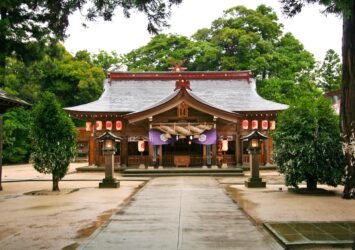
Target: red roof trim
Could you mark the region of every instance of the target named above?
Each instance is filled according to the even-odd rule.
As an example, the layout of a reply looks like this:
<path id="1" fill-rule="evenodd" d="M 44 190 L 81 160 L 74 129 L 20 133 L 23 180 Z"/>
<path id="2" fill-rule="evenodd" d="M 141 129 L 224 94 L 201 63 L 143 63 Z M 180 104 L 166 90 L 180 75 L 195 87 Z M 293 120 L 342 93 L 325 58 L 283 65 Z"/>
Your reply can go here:
<path id="1" fill-rule="evenodd" d="M 237 72 L 235 71 L 213 72 L 197 72 L 182 71 L 178 72 L 109 72 L 109 79 L 112 80 L 183 80 L 181 79 L 188 80 L 213 80 L 220 79 L 218 80 L 229 79 L 242 79 L 249 80 L 252 76 L 250 71 L 241 71 Z"/>

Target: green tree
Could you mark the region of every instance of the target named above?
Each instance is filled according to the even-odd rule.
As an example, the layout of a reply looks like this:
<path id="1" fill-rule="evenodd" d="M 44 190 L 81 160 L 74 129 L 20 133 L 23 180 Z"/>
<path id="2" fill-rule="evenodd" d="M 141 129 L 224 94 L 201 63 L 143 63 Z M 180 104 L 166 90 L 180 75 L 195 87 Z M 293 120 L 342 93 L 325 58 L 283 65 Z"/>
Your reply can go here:
<path id="1" fill-rule="evenodd" d="M 92 55 L 92 61 L 96 66 L 101 67 L 106 73 L 110 67 L 119 67 L 121 63 L 121 59 L 115 51 L 112 51 L 109 53 L 103 50 L 100 50 L 99 53 L 95 54 Z"/>
<path id="2" fill-rule="evenodd" d="M 355 135 L 355 56 L 354 50 L 355 44 L 355 1 L 351 0 L 281 0 L 283 7 L 283 12 L 290 16 L 293 16 L 300 12 L 305 5 L 308 4 L 318 3 L 325 6 L 325 13 L 333 13 L 342 15 L 343 19 L 342 62 L 342 81 L 341 90 L 342 88 L 341 115 L 341 121 L 343 140 L 343 144 L 346 160 L 345 171 L 346 175 L 343 196 L 346 199 L 355 198 L 355 153 L 352 146 L 355 140 L 354 133 Z"/>
<path id="3" fill-rule="evenodd" d="M 282 34 L 282 26 L 278 21 L 277 15 L 271 8 L 261 5 L 255 10 L 248 9 L 242 6 L 238 6 L 225 11 L 224 15 L 212 22 L 211 27 L 198 30 L 191 38 L 175 35 L 157 35 L 146 45 L 123 56 L 123 63 L 127 65 L 129 71 L 156 71 L 167 70 L 173 62 L 187 61 L 183 65 L 190 70 L 252 70 L 257 80 L 259 92 L 268 99 L 287 103 L 297 95 L 302 88 L 297 87 L 305 81 L 308 86 L 311 81 L 305 77 L 314 69 L 315 59 L 291 33 Z"/>
<path id="4" fill-rule="evenodd" d="M 317 182 L 328 185 L 335 186 L 341 182 L 344 175 L 344 159 L 340 142 L 341 140 L 338 122 L 338 118 L 335 114 L 328 100 L 321 96 L 315 97 L 302 97 L 287 110 L 281 113 L 278 118 L 278 125 L 273 135 L 275 145 L 274 152 L 274 159 L 278 166 L 281 173 L 285 174 L 286 184 L 297 188 L 299 183 L 306 181 L 308 190 L 315 190 L 317 187 Z"/>
<path id="5" fill-rule="evenodd" d="M 127 66 L 129 71 L 165 71 L 174 64 L 185 61 L 184 66 L 191 70 L 210 70 L 216 66 L 218 62 L 220 51 L 218 48 L 205 41 L 201 41 L 195 42 L 184 36 L 170 34 L 170 35 L 161 34 L 152 38 L 152 40 L 146 45 L 130 52 L 123 56 L 123 63 Z"/>
<path id="6" fill-rule="evenodd" d="M 30 110 L 27 110 L 21 107 L 22 108 L 15 108 L 9 111 L 4 114 L 4 121 L 3 130 L 4 142 L 3 159 L 4 163 L 23 163 L 28 162 L 29 157 L 30 153 L 30 146 L 31 142 L 30 137 L 31 117 Z"/>
<path id="7" fill-rule="evenodd" d="M 33 162 L 34 167 L 39 173 L 52 174 L 53 187 L 52 191 L 59 191 L 59 182 L 67 173 L 70 162 L 74 157 L 76 152 L 75 147 L 76 131 L 73 123 L 69 116 L 64 112 L 53 94 L 49 92 L 46 92 L 41 95 L 40 99 L 33 109 L 32 118 L 33 116 L 33 123 L 31 129 L 31 137 L 33 141 L 33 145 L 31 157 Z"/>
<path id="8" fill-rule="evenodd" d="M 135 10 L 143 13 L 147 16 L 148 22 L 147 28 L 149 32 L 156 33 L 163 27 L 168 26 L 166 19 L 170 14 L 170 7 L 175 4 L 179 4 L 183 0 L 144 0 L 134 1 L 126 0 L 118 1 L 102 0 L 98 1 L 94 0 L 73 0 L 69 1 L 61 0 L 56 1 L 38 0 L 4 0 L 0 2 L 0 87 L 4 85 L 6 59 L 9 55 L 14 56 L 22 61 L 28 62 L 39 58 L 43 55 L 42 50 L 48 43 L 56 44 L 56 42 L 64 39 L 66 30 L 69 24 L 69 16 L 78 10 L 90 21 L 95 20 L 101 16 L 105 21 L 110 21 L 114 15 L 115 11 L 120 7 L 126 17 L 130 17 L 130 11 Z"/>
<path id="9" fill-rule="evenodd" d="M 57 49 L 56 56 L 52 56 L 48 53 L 40 60 L 29 65 L 13 58 L 7 58 L 6 76 L 5 81 L 5 90 L 32 103 L 37 101 L 39 93 L 43 91 L 49 91 L 55 94 L 58 98 L 62 106 L 72 106 L 96 100 L 102 92 L 102 82 L 105 78 L 105 73 L 101 68 L 91 63 L 90 54 L 79 53 L 74 57 L 66 51 L 63 46 L 57 44 Z"/>
<path id="10" fill-rule="evenodd" d="M 318 79 L 317 80 L 317 87 L 319 87 L 324 92 L 328 92 L 334 90 L 340 89 L 341 78 L 341 74 L 342 68 L 339 55 L 333 50 L 331 49 L 326 52 L 326 53 L 325 57 L 322 63 L 317 70 Z"/>

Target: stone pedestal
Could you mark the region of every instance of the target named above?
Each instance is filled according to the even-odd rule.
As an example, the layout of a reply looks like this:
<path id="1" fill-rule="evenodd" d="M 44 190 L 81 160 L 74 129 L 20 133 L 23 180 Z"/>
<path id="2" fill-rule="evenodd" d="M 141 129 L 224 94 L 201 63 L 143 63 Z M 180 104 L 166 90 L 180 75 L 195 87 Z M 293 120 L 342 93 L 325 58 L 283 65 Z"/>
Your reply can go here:
<path id="1" fill-rule="evenodd" d="M 248 181 L 245 181 L 245 186 L 249 188 L 265 188 L 266 186 L 266 182 L 263 182 L 259 175 L 259 158 L 258 160 L 259 154 L 256 152 L 251 152 L 250 155 L 250 164 L 251 178 L 248 179 Z"/>
<path id="2" fill-rule="evenodd" d="M 118 188 L 120 185 L 119 181 L 117 181 L 114 177 L 114 151 L 104 151 L 105 165 L 105 178 L 99 184 L 99 188 Z"/>
<path id="3" fill-rule="evenodd" d="M 104 178 L 99 184 L 99 188 L 116 188 L 120 187 L 120 182 L 116 180 L 118 179 L 112 178 Z"/>
<path id="4" fill-rule="evenodd" d="M 227 169 L 228 167 L 227 163 L 223 163 L 221 167 L 223 169 Z"/>

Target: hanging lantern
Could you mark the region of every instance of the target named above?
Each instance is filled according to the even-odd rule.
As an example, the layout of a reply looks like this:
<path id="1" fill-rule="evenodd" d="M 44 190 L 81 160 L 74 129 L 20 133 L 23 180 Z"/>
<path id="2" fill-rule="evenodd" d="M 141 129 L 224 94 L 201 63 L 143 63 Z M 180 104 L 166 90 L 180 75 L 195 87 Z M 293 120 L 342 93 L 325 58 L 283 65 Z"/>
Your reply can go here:
<path id="1" fill-rule="evenodd" d="M 249 124 L 248 120 L 243 120 L 242 123 L 242 128 L 245 130 L 247 130 L 249 126 Z"/>
<path id="2" fill-rule="evenodd" d="M 102 121 L 96 121 L 95 130 L 100 131 L 102 130 Z"/>
<path id="3" fill-rule="evenodd" d="M 252 129 L 258 129 L 258 120 L 252 120 Z"/>
<path id="4" fill-rule="evenodd" d="M 116 121 L 116 130 L 118 131 L 122 130 L 122 121 Z"/>
<path id="5" fill-rule="evenodd" d="M 92 123 L 90 122 L 86 122 L 86 131 L 91 131 L 92 129 Z"/>
<path id="6" fill-rule="evenodd" d="M 276 122 L 274 121 L 270 121 L 269 124 L 270 130 L 275 130 L 276 124 Z"/>
<path id="7" fill-rule="evenodd" d="M 106 121 L 106 130 L 112 130 L 112 122 L 110 121 Z"/>
<path id="8" fill-rule="evenodd" d="M 268 121 L 267 120 L 263 120 L 262 123 L 262 128 L 263 130 L 267 130 L 268 128 Z"/>
<path id="9" fill-rule="evenodd" d="M 228 151 L 228 140 L 227 139 L 223 139 L 222 142 L 222 151 Z"/>
<path id="10" fill-rule="evenodd" d="M 138 143 L 138 151 L 140 152 L 144 152 L 145 148 L 145 144 L 144 140 L 139 140 Z"/>

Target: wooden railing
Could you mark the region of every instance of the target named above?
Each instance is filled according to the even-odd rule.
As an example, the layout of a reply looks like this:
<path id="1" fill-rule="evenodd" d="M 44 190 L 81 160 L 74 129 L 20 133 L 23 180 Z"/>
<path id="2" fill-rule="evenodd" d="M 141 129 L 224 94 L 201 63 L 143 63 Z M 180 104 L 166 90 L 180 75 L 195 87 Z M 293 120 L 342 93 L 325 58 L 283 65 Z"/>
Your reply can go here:
<path id="1" fill-rule="evenodd" d="M 144 156 L 138 155 L 131 155 L 129 156 L 128 157 L 128 165 L 138 165 L 142 164 L 149 165 L 150 163 L 150 161 L 149 156 L 142 155 Z"/>
<path id="2" fill-rule="evenodd" d="M 235 155 L 223 155 L 223 163 L 230 164 L 230 165 L 235 164 L 236 164 Z"/>

